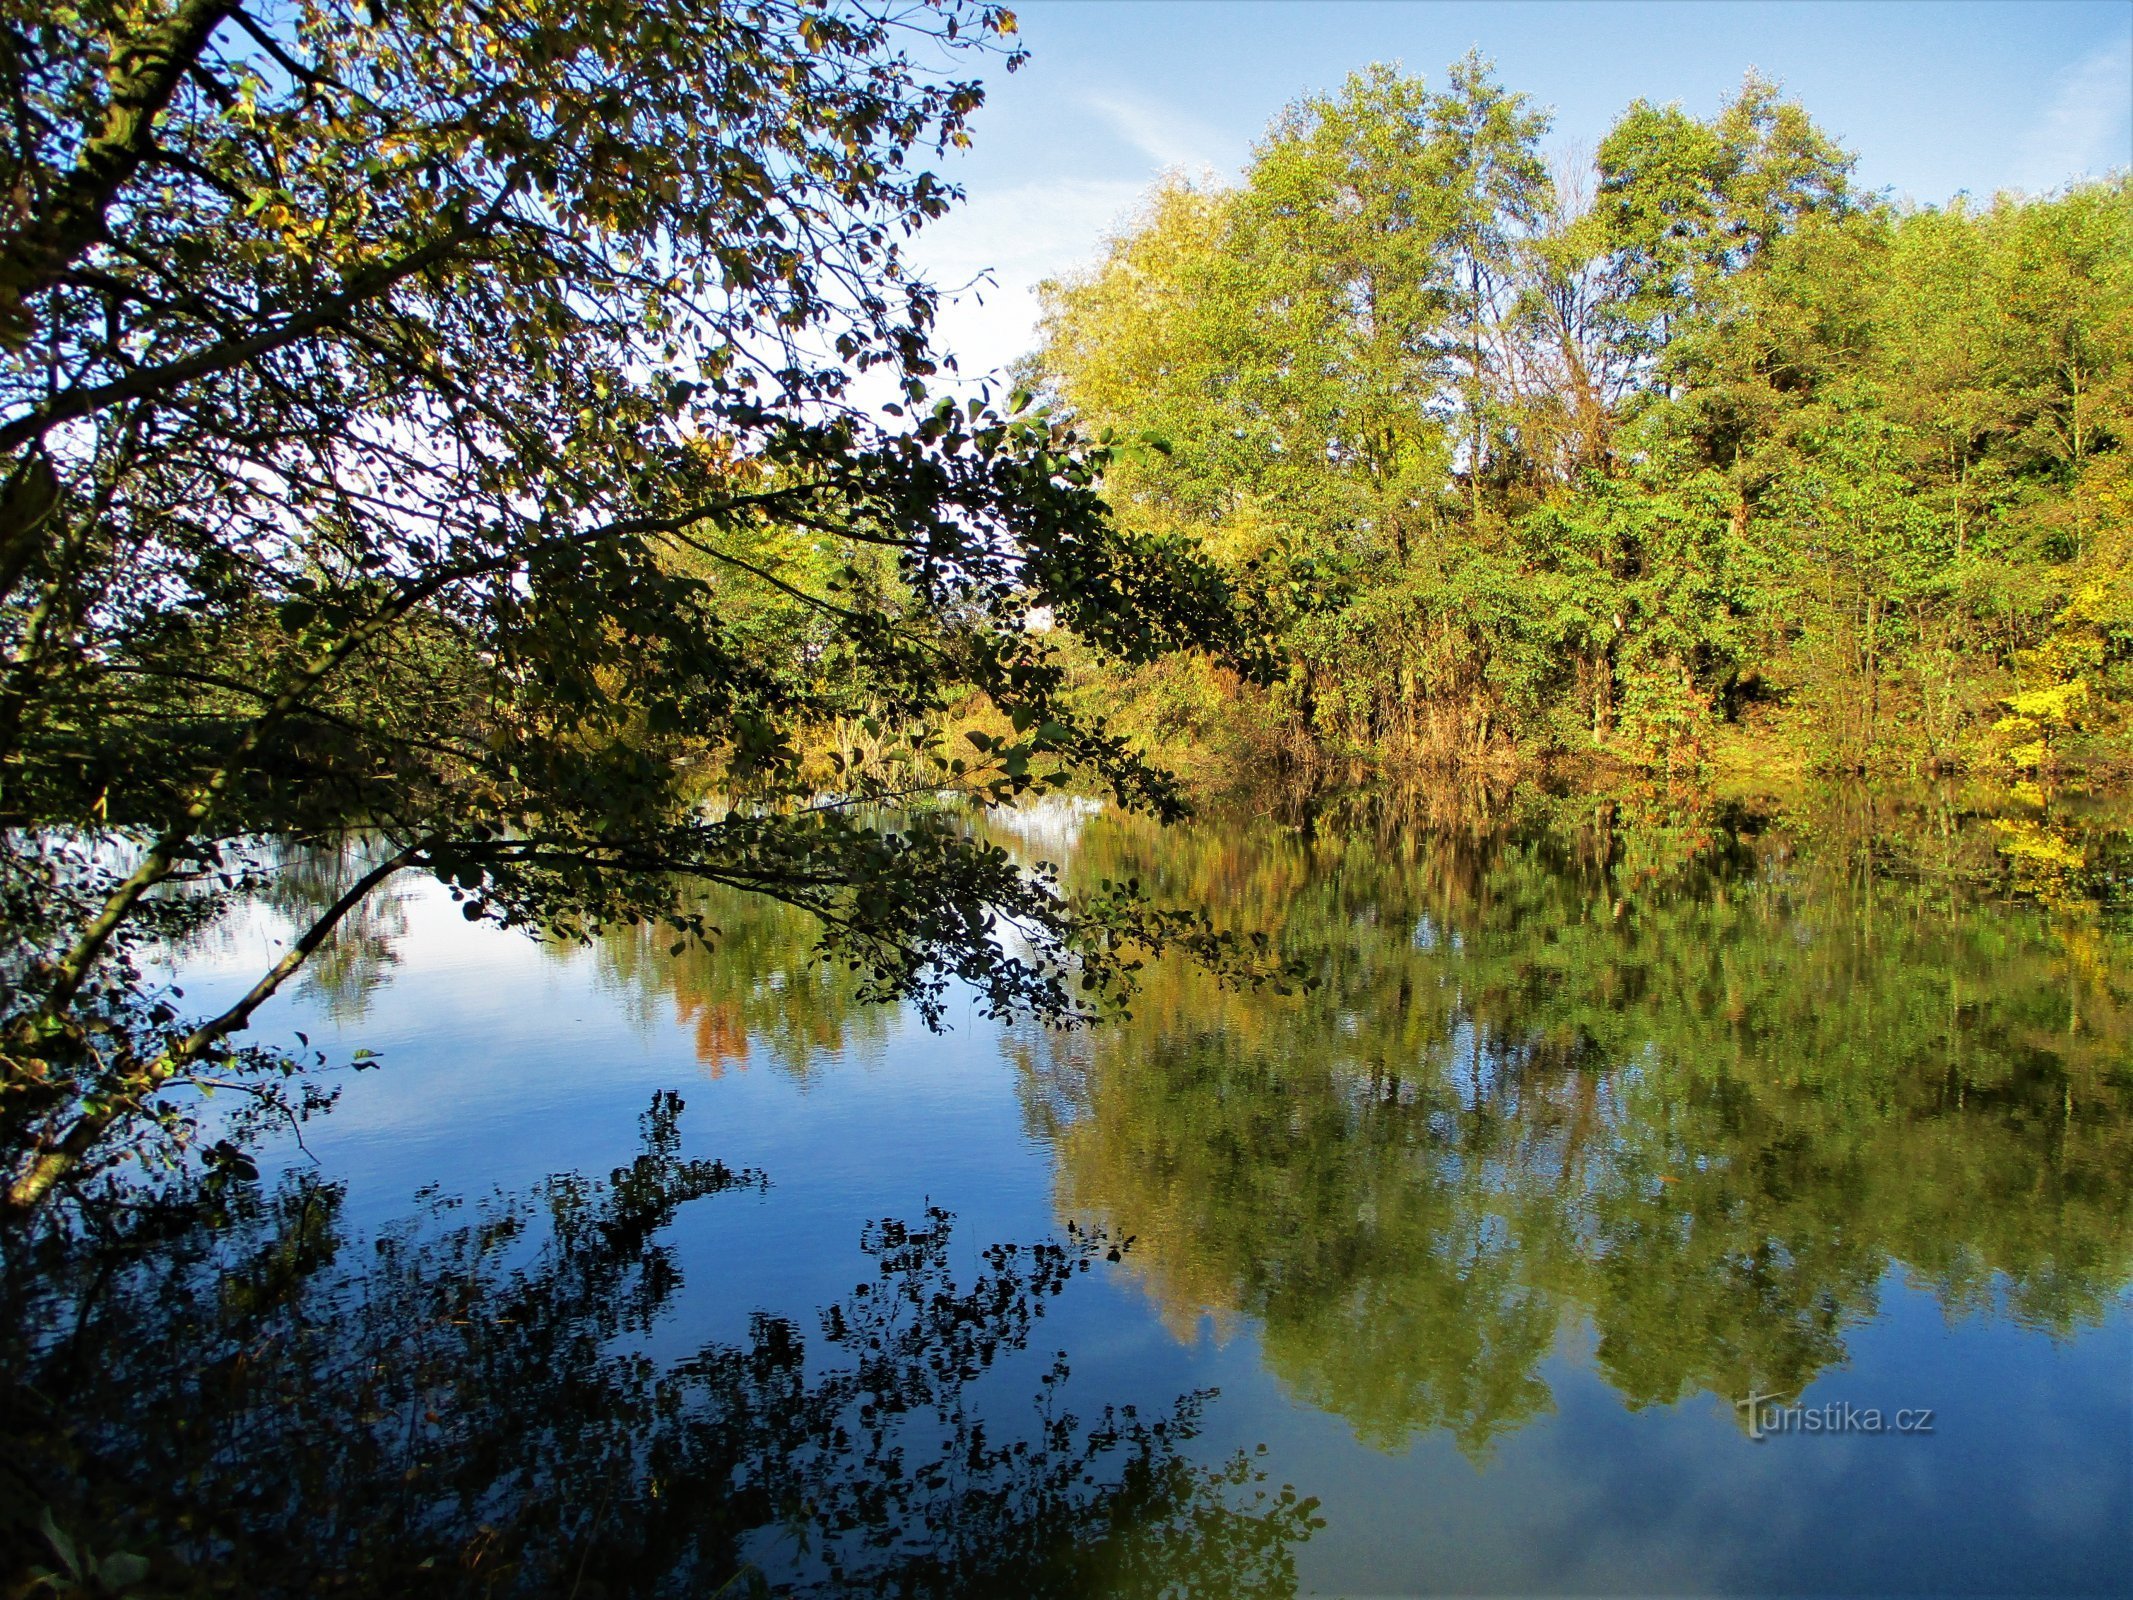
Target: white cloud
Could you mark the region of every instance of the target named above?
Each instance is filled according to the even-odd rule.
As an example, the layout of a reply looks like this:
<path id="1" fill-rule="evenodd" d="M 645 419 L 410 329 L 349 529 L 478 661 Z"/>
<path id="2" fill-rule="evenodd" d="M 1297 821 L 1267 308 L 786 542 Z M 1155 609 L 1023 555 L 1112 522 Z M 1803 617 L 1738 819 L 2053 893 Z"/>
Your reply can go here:
<path id="1" fill-rule="evenodd" d="M 2024 142 L 2022 170 L 2023 187 L 2038 193 L 2074 180 L 2133 165 L 2133 33 L 2100 48 L 2060 73 L 2055 96 Z"/>
<path id="2" fill-rule="evenodd" d="M 1218 158 L 1229 141 L 1223 134 L 1203 123 L 1169 109 L 1115 95 L 1087 95 L 1081 100 L 1123 141 L 1142 153 L 1159 171 L 1177 169 L 1192 175 L 1224 165 Z"/>
<path id="3" fill-rule="evenodd" d="M 1002 369 L 1035 345 L 1040 310 L 1036 285 L 1096 259 L 1106 238 L 1127 222 L 1161 172 L 1180 170 L 1195 176 L 1220 170 L 1228 136 L 1190 116 L 1130 96 L 1090 94 L 1077 103 L 1147 163 L 1142 169 L 1116 159 L 1098 169 L 1106 175 L 1026 183 L 990 190 L 974 185 L 965 201 L 921 233 L 912 246 L 912 257 L 932 282 L 954 298 L 943 304 L 935 347 L 954 354 L 966 379 Z"/>
<path id="4" fill-rule="evenodd" d="M 1132 95 L 1083 94 L 1071 106 L 1102 125 L 1125 149 L 1089 150 L 1087 124 L 1082 125 L 1078 174 L 990 187 L 980 180 L 969 180 L 965 199 L 924 229 L 906 246 L 913 266 L 944 295 L 932 343 L 937 352 L 954 355 L 966 383 L 999 373 L 1035 346 L 1041 307 L 1036 286 L 1096 260 L 1107 238 L 1128 222 L 1162 173 L 1179 169 L 1194 177 L 1218 171 L 1231 138 L 1190 116 Z M 888 392 L 886 378 L 859 386 L 866 399 Z"/>

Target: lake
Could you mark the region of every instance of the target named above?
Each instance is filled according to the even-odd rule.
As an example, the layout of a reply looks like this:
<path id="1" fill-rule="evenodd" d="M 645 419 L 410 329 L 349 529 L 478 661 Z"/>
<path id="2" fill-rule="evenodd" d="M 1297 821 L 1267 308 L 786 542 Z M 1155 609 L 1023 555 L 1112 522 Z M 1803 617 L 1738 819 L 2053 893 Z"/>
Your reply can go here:
<path id="1" fill-rule="evenodd" d="M 809 965 L 806 921 L 771 905 L 714 899 L 719 949 L 673 955 L 649 935 L 563 950 L 470 923 L 434 884 L 378 906 L 297 997 L 262 1015 L 262 1033 L 380 1060 L 271 1162 L 339 1184 L 347 1229 L 389 1230 L 427 1185 L 473 1198 L 627 1161 L 655 1093 L 679 1092 L 678 1147 L 746 1178 L 679 1208 L 663 1231 L 674 1282 L 640 1328 L 607 1330 L 663 1363 L 782 1321 L 804 1331 L 878 1271 L 880 1220 L 952 1215 L 929 1236 L 966 1282 L 991 1243 L 1090 1238 L 1089 1270 L 1042 1294 L 1041 1318 L 956 1394 L 952 1428 L 1061 1452 L 1111 1406 L 1173 1421 L 1200 1495 L 1277 1508 L 1243 1546 L 1199 1545 L 1183 1571 L 1118 1577 L 1120 1592 L 1224 1591 L 1225 1571 L 1312 1593 L 2124 1593 L 2133 1587 L 2133 940 L 2124 911 L 2126 832 L 2108 817 L 1994 822 L 1944 800 L 1832 791 L 1778 807 L 1548 796 L 1217 815 L 1172 832 L 1068 802 L 990 823 L 1015 850 L 1269 930 L 1314 981 L 1300 996 L 1227 990 L 1171 962 L 1150 968 L 1130 1021 L 1074 1033 L 992 1023 L 958 1000 L 944 1033 L 855 1001 L 848 979 Z M 266 909 L 217 930 L 177 963 L 190 1000 L 206 1007 L 248 981 L 281 921 Z M 751 1535 L 748 1558 L 765 1578 L 821 1577 L 822 1547 L 788 1518 Z M 907 1546 L 963 1536 L 907 1525 Z M 2037 843 L 2067 836 L 2084 870 Z"/>

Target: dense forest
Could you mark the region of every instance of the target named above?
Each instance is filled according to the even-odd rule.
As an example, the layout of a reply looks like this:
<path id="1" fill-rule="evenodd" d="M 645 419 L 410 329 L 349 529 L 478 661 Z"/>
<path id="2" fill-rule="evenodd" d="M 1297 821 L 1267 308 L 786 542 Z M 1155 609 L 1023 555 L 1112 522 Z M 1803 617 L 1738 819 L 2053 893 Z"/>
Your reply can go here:
<path id="1" fill-rule="evenodd" d="M 2133 193 L 2124 174 L 2050 195 L 1914 206 L 1855 188 L 1852 158 L 1774 85 L 1752 74 L 1713 118 L 1637 101 L 1590 154 L 1549 155 L 1550 118 L 1471 55 L 1435 86 L 1379 65 L 1278 118 L 1236 185 L 1169 178 L 1090 270 L 1047 286 L 1047 323 L 1029 380 L 1116 446 L 1105 492 L 1128 527 L 1206 551 L 1265 597 L 1289 672 L 1269 689 L 1182 657 L 1088 680 L 1163 752 L 1197 768 L 1489 766 L 1580 756 L 1674 773 L 1753 762 L 1759 771 L 1975 772 L 2025 781 L 2123 766 L 2133 677 L 2133 481 L 2124 447 L 2133 415 Z"/>

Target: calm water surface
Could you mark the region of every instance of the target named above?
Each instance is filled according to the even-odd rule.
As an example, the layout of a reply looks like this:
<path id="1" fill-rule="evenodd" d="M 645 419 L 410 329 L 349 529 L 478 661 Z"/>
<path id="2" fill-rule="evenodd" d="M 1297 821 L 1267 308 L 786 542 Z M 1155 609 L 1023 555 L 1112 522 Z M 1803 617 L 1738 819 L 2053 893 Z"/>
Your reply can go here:
<path id="1" fill-rule="evenodd" d="M 1302 827 L 1240 816 L 1169 833 L 1070 806 L 1011 820 L 1004 834 L 1023 852 L 1214 904 L 1233 922 L 1272 929 L 1320 981 L 1303 999 L 1221 992 L 1192 972 L 1157 967 L 1129 1024 L 1072 1035 L 988 1024 L 966 1005 L 947 1034 L 853 1002 L 847 983 L 808 964 L 805 922 L 770 906 L 717 902 L 722 948 L 672 959 L 650 938 L 563 952 L 465 923 L 441 891 L 414 889 L 380 910 L 266 1031 L 383 1055 L 306 1139 L 360 1224 L 401 1218 L 426 1184 L 473 1194 L 624 1159 L 651 1094 L 679 1090 L 686 1150 L 763 1170 L 768 1186 L 694 1202 L 674 1226 L 684 1289 L 653 1335 L 666 1356 L 741 1334 L 763 1309 L 805 1321 L 864 1276 L 860 1231 L 873 1219 L 953 1211 L 957 1252 L 1096 1223 L 1133 1244 L 1057 1299 L 1037 1344 L 1067 1353 L 1078 1403 L 1162 1408 L 1184 1391 L 1217 1389 L 1192 1450 L 1209 1463 L 1263 1444 L 1270 1479 L 1318 1499 L 1324 1526 L 1295 1551 L 1303 1591 L 1367 1596 L 1445 1592 L 2123 1593 L 2133 1589 L 2133 938 L 2094 886 L 2042 880 L 2018 830 L 1834 797 L 1776 818 L 1706 814 L 1631 822 L 1607 805 L 1446 826 L 1363 812 Z M 264 911 L 186 957 L 188 993 L 204 1002 L 245 982 L 279 923 Z M 1031 1386 L 1002 1379 L 975 1395 L 1000 1431 L 1028 1424 Z M 1883 1432 L 1781 1431 L 1876 1412 Z"/>

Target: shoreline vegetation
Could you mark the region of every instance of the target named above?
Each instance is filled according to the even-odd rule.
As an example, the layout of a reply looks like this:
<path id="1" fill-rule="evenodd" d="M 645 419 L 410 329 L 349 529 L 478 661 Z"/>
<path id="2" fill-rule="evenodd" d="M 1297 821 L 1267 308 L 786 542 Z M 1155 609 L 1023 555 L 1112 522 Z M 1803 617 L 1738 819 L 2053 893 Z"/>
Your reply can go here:
<path id="1" fill-rule="evenodd" d="M 1852 158 L 1774 85 L 1752 74 L 1714 117 L 1637 101 L 1590 154 L 1548 154 L 1549 118 L 1471 55 L 1434 85 L 1376 66 L 1277 118 L 1234 187 L 1173 174 L 1085 271 L 1047 285 L 1044 339 L 1022 376 L 1117 451 L 1104 491 L 1124 527 L 1200 549 L 1267 605 L 1287 676 L 1262 689 L 1189 657 L 1082 675 L 1084 694 L 1207 787 L 1234 771 L 1277 769 L 1336 784 L 1366 776 L 1524 769 L 1990 775 L 2042 784 L 2075 767 L 2107 780 L 2133 773 L 2133 480 L 2124 446 L 2133 416 L 2133 192 L 2124 173 L 2055 193 L 1917 207 L 1852 187 Z"/>

